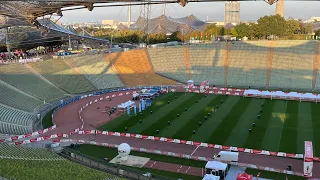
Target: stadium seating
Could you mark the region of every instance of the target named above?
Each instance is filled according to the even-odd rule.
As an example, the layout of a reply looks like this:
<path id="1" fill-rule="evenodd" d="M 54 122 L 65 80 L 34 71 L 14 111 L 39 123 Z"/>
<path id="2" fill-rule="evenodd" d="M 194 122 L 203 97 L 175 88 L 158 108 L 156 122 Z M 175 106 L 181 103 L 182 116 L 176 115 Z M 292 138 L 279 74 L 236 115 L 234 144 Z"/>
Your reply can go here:
<path id="1" fill-rule="evenodd" d="M 233 43 L 230 52 L 230 60 L 228 72 L 228 86 L 245 87 L 266 87 L 266 66 L 268 47 L 268 41 L 261 41 L 257 42 L 237 42 Z"/>
<path id="2" fill-rule="evenodd" d="M 167 78 L 161 76 L 157 74 L 155 74 L 152 68 L 145 49 L 139 49 L 137 50 L 129 51 L 120 53 L 113 58 L 115 58 L 112 62 L 122 81 L 123 81 L 126 86 L 152 85 L 164 85 L 175 84 L 176 82 Z M 107 61 L 111 62 L 110 60 L 111 59 L 106 57 L 106 61 Z"/>
<path id="3" fill-rule="evenodd" d="M 51 101 L 64 96 L 65 93 L 59 89 L 55 87 L 44 81 L 24 66 L 19 64 L 11 64 L 9 65 L 4 65 L 0 66 L 0 79 L 13 86 L 31 95 L 47 101 Z"/>
<path id="4" fill-rule="evenodd" d="M 17 135 L 32 132 L 32 123 L 36 120 L 36 116 L 22 111 L 0 105 L 0 133 L 5 134 L 12 134 Z"/>
<path id="5" fill-rule="evenodd" d="M 124 86 L 117 74 L 114 71 L 112 66 L 111 63 L 104 60 L 104 55 L 100 54 L 96 54 L 98 55 L 82 56 L 78 56 L 67 60 L 71 63 L 76 67 L 81 70 L 84 75 L 93 85 L 99 89 L 104 89 L 118 87 L 122 87 Z"/>
<path id="6" fill-rule="evenodd" d="M 40 106 L 43 102 L 38 99 L 34 98 L 36 97 L 28 96 L 27 94 L 23 94 L 22 92 L 11 86 L 1 80 L 0 81 L 0 103 L 19 109 L 30 112 L 34 110 L 36 107 Z"/>
<path id="7" fill-rule="evenodd" d="M 83 75 L 78 73 L 77 71 L 72 68 L 63 60 L 50 60 L 46 61 L 43 61 L 35 63 L 31 63 L 31 66 L 43 76 L 57 86 L 70 93 L 80 93 L 97 90 L 96 89 Z"/>
<path id="8" fill-rule="evenodd" d="M 1 176 L 10 179 L 44 179 L 48 180 L 63 179 L 117 179 L 117 178 L 107 173 L 86 167 L 63 158 L 47 149 L 31 148 L 20 146 L 11 145 L 4 143 L 0 143 L 0 160 L 1 164 L 0 168 Z"/>
<path id="9" fill-rule="evenodd" d="M 315 42 L 309 41 L 275 41 L 274 46 L 274 53 L 273 57 L 271 73 L 270 82 L 270 88 L 298 89 L 312 89 L 312 81 L 313 63 L 313 59 L 315 52 Z"/>
<path id="10" fill-rule="evenodd" d="M 158 48 L 149 48 L 148 51 L 149 56 L 153 66 L 155 72 L 166 77 L 185 83 L 188 81 L 188 78 L 184 61 L 184 54 L 183 47 L 160 47 Z"/>
<path id="11" fill-rule="evenodd" d="M 224 85 L 224 43 L 216 43 L 212 44 L 198 45 L 190 46 L 189 54 L 190 52 L 191 75 L 190 79 L 194 80 L 195 84 L 199 84 L 203 81 L 205 80 L 209 80 L 210 84 L 220 85 Z"/>
<path id="12" fill-rule="evenodd" d="M 31 148 L 19 146 L 17 146 L 5 143 L 0 143 L 0 156 L 4 156 L 4 158 L 9 159 L 19 159 L 29 160 L 27 159 L 33 160 L 37 159 L 38 160 L 64 160 L 63 158 L 45 149 Z"/>

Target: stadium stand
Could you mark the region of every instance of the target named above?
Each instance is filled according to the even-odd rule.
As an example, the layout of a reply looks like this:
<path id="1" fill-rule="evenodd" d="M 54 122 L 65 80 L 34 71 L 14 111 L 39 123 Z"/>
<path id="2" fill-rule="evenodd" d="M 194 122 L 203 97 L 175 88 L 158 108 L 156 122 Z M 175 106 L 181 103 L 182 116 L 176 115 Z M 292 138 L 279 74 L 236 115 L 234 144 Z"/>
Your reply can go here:
<path id="1" fill-rule="evenodd" d="M 47 83 L 38 77 L 34 74 L 27 68 L 22 65 L 18 64 L 12 64 L 8 65 L 4 65 L 0 66 L 0 79 L 1 79 L 7 83 L 35 97 L 37 97 L 43 100 L 50 101 L 51 101 L 64 96 L 65 93 L 61 90 Z"/>
<path id="2" fill-rule="evenodd" d="M 159 74 L 174 80 L 185 83 L 188 81 L 188 77 L 184 60 L 184 52 L 183 47 L 161 47 L 157 48 L 149 48 L 148 51 L 149 56 L 153 66 L 155 72 Z"/>
<path id="3" fill-rule="evenodd" d="M 34 110 L 36 107 L 40 106 L 43 102 L 36 98 L 27 94 L 23 94 L 23 92 L 19 90 L 0 80 L 0 103 L 19 109 L 30 112 Z"/>
<path id="4" fill-rule="evenodd" d="M 100 54 L 96 54 L 98 55 L 83 56 L 79 56 L 69 59 L 68 58 L 68 62 L 73 64 L 76 67 L 81 70 L 84 75 L 93 85 L 99 89 L 105 89 L 117 87 L 123 87 L 124 85 L 121 81 L 117 74 L 114 71 L 111 63 L 104 60 L 104 55 Z"/>
<path id="5" fill-rule="evenodd" d="M 97 90 L 96 89 L 82 74 L 80 74 L 77 72 L 66 63 L 62 60 L 49 60 L 30 64 L 33 68 L 47 79 L 57 86 L 66 91 L 70 93 L 79 93 Z"/>
<path id="6" fill-rule="evenodd" d="M 312 89 L 313 65 L 313 58 L 315 54 L 315 42 L 309 41 L 274 41 L 274 53 L 273 57 L 271 73 L 270 82 L 270 88 L 298 89 L 303 89 L 308 90 Z"/>
<path id="7" fill-rule="evenodd" d="M 58 179 L 116 179 L 116 177 L 106 173 L 93 169 L 91 169 L 63 158 L 56 154 L 46 149 L 32 148 L 11 145 L 4 143 L 0 143 L 0 160 L 1 164 L 0 168 L 1 176 L 12 179 L 45 179 L 49 180 Z"/>
<path id="8" fill-rule="evenodd" d="M 27 147 L 19 146 L 14 145 L 5 143 L 0 143 L 0 156 L 1 158 L 12 159 L 34 160 L 64 160 L 63 158 L 45 149 L 35 148 L 31 148 Z"/>
<path id="9" fill-rule="evenodd" d="M 216 85 L 224 85 L 224 53 L 225 55 L 224 48 L 224 43 L 213 43 L 215 44 L 210 44 L 198 45 L 190 46 L 189 53 L 190 53 L 191 73 L 190 79 L 194 80 L 195 84 L 199 84 L 203 81 L 208 79 L 210 83 Z"/>
<path id="10" fill-rule="evenodd" d="M 119 53 L 112 61 L 113 64 L 116 70 L 119 74 L 121 79 L 124 83 L 127 86 L 150 85 L 157 85 L 161 84 L 163 85 L 176 84 L 176 82 L 170 79 L 161 76 L 155 73 L 154 72 L 151 66 L 152 66 L 148 58 L 148 57 L 147 53 L 145 49 L 138 49 L 140 50 L 136 50 Z M 107 59 L 105 60 L 111 62 L 109 58 L 105 58 Z"/>
<path id="11" fill-rule="evenodd" d="M 32 114 L 28 113 L 15 109 L 4 106 L 0 104 L 0 133 L 5 134 L 12 134 L 16 135 L 25 134 L 31 132 L 32 132 L 32 123 L 36 120 L 36 116 Z"/>
<path id="12" fill-rule="evenodd" d="M 230 52 L 230 62 L 228 70 L 228 86 L 245 87 L 266 87 L 266 65 L 268 46 L 268 41 L 260 41 L 258 42 L 239 42 L 233 43 Z"/>

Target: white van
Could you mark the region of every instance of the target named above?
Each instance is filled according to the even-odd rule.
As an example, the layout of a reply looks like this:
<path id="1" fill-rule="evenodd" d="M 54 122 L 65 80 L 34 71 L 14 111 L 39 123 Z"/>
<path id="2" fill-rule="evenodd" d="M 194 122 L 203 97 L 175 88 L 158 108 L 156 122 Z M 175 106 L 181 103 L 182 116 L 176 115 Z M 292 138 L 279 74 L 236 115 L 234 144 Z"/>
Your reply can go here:
<path id="1" fill-rule="evenodd" d="M 212 179 L 215 180 L 218 178 L 216 176 L 221 177 L 219 178 L 224 179 L 226 177 L 228 170 L 228 164 L 217 161 L 209 161 L 206 163 L 205 170 L 206 175 L 211 174 L 209 175 L 214 175 L 215 177 Z"/>
<path id="2" fill-rule="evenodd" d="M 238 162 L 239 154 L 238 152 L 224 151 L 220 151 L 219 153 L 214 155 L 213 158 L 214 160 L 223 161 L 234 162 Z"/>

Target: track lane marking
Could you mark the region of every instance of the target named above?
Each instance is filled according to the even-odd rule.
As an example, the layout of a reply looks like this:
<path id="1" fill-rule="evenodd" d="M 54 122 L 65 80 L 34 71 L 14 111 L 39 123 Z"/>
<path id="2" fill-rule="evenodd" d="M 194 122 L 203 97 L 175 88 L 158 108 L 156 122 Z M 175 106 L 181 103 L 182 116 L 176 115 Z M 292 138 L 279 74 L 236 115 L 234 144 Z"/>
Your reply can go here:
<path id="1" fill-rule="evenodd" d="M 154 163 L 149 167 L 153 167 L 156 163 L 156 161 L 154 161 Z"/>
<path id="2" fill-rule="evenodd" d="M 185 171 L 186 175 L 188 171 L 189 171 L 190 167 L 187 167 L 189 168 Z"/>
<path id="3" fill-rule="evenodd" d="M 197 146 L 193 152 L 192 152 L 190 156 L 192 156 L 197 150 L 200 146 Z"/>

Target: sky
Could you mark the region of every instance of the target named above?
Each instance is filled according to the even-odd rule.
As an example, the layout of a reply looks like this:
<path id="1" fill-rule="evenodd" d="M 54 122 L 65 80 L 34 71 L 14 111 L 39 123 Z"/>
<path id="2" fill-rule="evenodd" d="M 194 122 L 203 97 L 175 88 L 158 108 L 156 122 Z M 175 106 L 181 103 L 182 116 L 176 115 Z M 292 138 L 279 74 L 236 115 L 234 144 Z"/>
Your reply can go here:
<path id="1" fill-rule="evenodd" d="M 209 21 L 224 21 L 224 2 L 219 2 L 201 3 L 197 3 L 190 3 L 183 7 L 178 4 L 167 4 L 166 9 L 166 15 L 175 18 L 187 16 L 193 14 L 200 19 L 205 21 L 208 18 Z M 104 19 L 108 20 L 112 19 L 113 20 L 127 21 L 127 13 L 128 7 L 126 6 L 124 7 L 112 7 L 96 8 L 91 12 L 86 9 L 77 10 L 69 11 L 64 11 L 63 16 L 60 21 L 64 23 L 91 22 L 100 22 Z M 320 11 L 318 10 L 320 6 L 320 2 L 312 1 L 285 1 L 284 10 L 284 15 L 286 18 L 291 17 L 304 20 L 309 19 L 313 16 L 320 16 Z M 276 4 L 270 5 L 261 0 L 257 1 L 241 2 L 240 7 L 240 17 L 241 21 L 256 21 L 260 17 L 267 15 L 273 15 L 275 12 Z M 162 9 L 163 5 L 151 5 L 151 18 L 156 17 L 162 14 Z M 139 17 L 142 6 L 132 6 L 132 10 L 131 21 L 135 21 Z"/>

